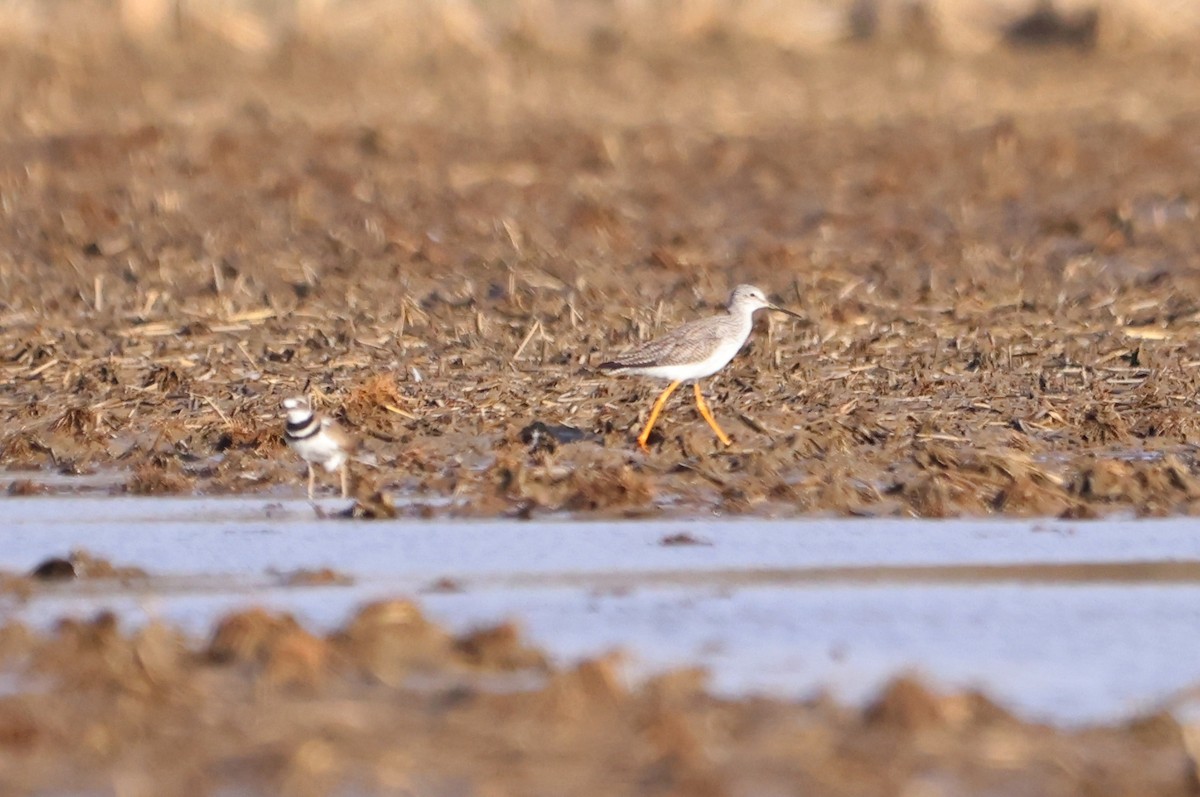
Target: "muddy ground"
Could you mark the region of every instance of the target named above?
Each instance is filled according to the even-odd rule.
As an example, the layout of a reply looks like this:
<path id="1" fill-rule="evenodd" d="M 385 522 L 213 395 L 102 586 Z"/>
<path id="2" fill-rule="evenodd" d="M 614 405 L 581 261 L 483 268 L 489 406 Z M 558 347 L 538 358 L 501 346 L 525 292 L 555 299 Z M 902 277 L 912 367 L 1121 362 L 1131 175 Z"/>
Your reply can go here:
<path id="1" fill-rule="evenodd" d="M 718 39 L 703 46 L 648 52 L 611 43 L 571 57 L 513 44 L 498 54 L 455 52 L 405 62 L 296 43 L 263 60 L 196 36 L 159 51 L 97 40 L 66 49 L 7 46 L 3 53 L 0 237 L 0 463 L 9 470 L 118 471 L 131 493 L 302 490 L 303 466 L 282 447 L 279 400 L 304 390 L 365 440 L 359 490 L 446 499 L 452 513 L 818 513 L 879 515 L 1189 513 L 1200 509 L 1194 397 L 1200 350 L 1198 57 L 1192 52 L 1001 51 L 973 58 L 926 48 L 858 45 L 807 56 Z M 600 376 L 592 367 L 640 340 L 719 306 L 738 282 L 755 283 L 808 320 L 762 317 L 744 354 L 704 389 L 735 444 L 723 450 L 684 393 L 678 394 L 644 456 L 633 443 L 659 384 Z M 535 420 L 586 431 L 581 443 L 529 445 L 520 432 Z"/>
<path id="2" fill-rule="evenodd" d="M 549 52 L 517 38 L 488 53 L 459 48 L 408 59 L 293 42 L 263 58 L 201 36 L 138 47 L 102 32 L 79 43 L 5 41 L 0 56 L 0 454 L 13 495 L 39 491 L 44 473 L 119 473 L 120 490 L 141 494 L 301 491 L 302 467 L 282 446 L 281 398 L 304 391 L 364 439 L 357 490 L 413 497 L 420 513 L 621 515 L 726 513 L 879 515 L 1189 513 L 1200 510 L 1194 397 L 1200 360 L 1200 90 L 1198 49 L 1119 51 L 1073 47 L 952 55 L 925 41 L 794 53 L 718 35 L 696 45 L 643 49 L 601 36 L 585 52 Z M 157 626 L 129 635 L 105 617 L 43 635 L 9 626 L 0 635 L 4 668 L 29 675 L 0 696 L 0 781 L 6 794 L 386 793 L 391 794 L 1186 794 L 1198 789 L 1185 732 L 1165 716 L 1109 729 L 1063 732 L 1021 723 L 979 697 L 937 697 L 902 681 L 869 710 L 709 697 L 689 674 L 630 690 L 611 661 L 556 671 L 508 630 L 458 640 L 423 621 L 410 604 L 376 606 L 329 639 L 256 612 L 227 621 L 206 644 Z M 719 305 L 736 283 L 753 282 L 807 319 L 762 318 L 749 347 L 706 391 L 735 444 L 723 450 L 685 398 L 675 399 L 645 455 L 632 443 L 657 386 L 597 375 L 592 368 L 626 347 Z M 585 432 L 577 442 L 529 441 L 520 433 L 535 420 Z"/>
<path id="3" fill-rule="evenodd" d="M 0 669 L 10 686 L 0 700 L 0 787 L 6 795 L 89 794 L 137 797 L 166 794 L 397 795 L 890 795 L 894 794 L 1097 795 L 1186 795 L 1197 793 L 1194 731 L 1162 713 L 1106 728 L 1059 730 L 1022 722 L 979 694 L 938 695 L 910 677 L 897 678 L 863 709 L 847 709 L 821 697 L 803 702 L 712 697 L 701 672 L 679 671 L 637 685 L 626 681 L 620 654 L 558 668 L 523 641 L 519 629 L 507 624 L 455 636 L 425 619 L 416 604 L 397 600 L 369 604 L 332 634 L 313 634 L 289 616 L 253 609 L 223 617 L 206 640 L 192 640 L 159 623 L 127 631 L 110 615 L 67 621 L 45 634 L 12 624 L 0 627 Z M 7 577 L 5 591 L 30 600 L 41 591 L 64 589 L 62 569 L 45 568 L 36 579 Z M 146 573 L 112 573 L 92 558 L 92 577 L 150 581 Z M 321 583 L 316 572 L 295 583 Z"/>

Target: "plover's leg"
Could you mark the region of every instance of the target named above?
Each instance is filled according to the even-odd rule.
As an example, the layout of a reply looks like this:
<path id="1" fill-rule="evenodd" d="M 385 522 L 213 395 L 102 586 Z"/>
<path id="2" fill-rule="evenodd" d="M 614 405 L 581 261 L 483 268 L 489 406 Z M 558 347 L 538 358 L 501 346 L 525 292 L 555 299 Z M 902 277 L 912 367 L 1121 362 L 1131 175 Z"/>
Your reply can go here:
<path id="1" fill-rule="evenodd" d="M 340 470 L 341 472 L 341 479 L 342 499 L 349 497 L 349 463 L 347 461 L 342 463 Z"/>
<path id="2" fill-rule="evenodd" d="M 643 430 L 637 439 L 638 445 L 644 451 L 648 451 L 647 442 L 652 429 L 662 410 L 666 402 L 674 391 L 680 386 L 681 382 L 677 380 L 670 383 L 665 390 L 661 393 L 653 406 L 650 416 Z"/>
<path id="3" fill-rule="evenodd" d="M 314 498 L 315 471 L 312 463 L 307 463 L 308 471 L 308 497 L 311 502 Z"/>
<path id="4" fill-rule="evenodd" d="M 731 440 L 724 432 L 717 423 L 702 395 L 699 380 L 694 384 L 697 407 L 700 413 L 710 426 L 724 446 L 731 446 Z"/>

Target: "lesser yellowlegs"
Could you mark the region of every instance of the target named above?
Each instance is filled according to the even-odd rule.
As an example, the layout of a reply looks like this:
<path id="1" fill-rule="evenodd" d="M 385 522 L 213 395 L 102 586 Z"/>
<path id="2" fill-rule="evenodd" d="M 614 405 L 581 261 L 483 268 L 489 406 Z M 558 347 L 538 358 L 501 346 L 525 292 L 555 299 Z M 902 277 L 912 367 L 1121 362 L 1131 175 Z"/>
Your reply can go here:
<path id="1" fill-rule="evenodd" d="M 348 461 L 355 442 L 333 419 L 316 415 L 307 398 L 295 397 L 283 400 L 287 421 L 284 437 L 288 445 L 306 462 L 308 469 L 308 498 L 313 500 L 315 476 L 314 464 L 319 464 L 329 473 L 340 470 L 342 498 L 348 497 L 349 487 Z"/>
<path id="2" fill-rule="evenodd" d="M 752 330 L 754 313 L 761 309 L 777 311 L 800 318 L 799 314 L 769 303 L 760 288 L 749 285 L 738 285 L 731 294 L 726 313 L 688 322 L 660 337 L 639 346 L 610 362 L 602 363 L 599 368 L 607 372 L 640 375 L 669 380 L 669 384 L 655 401 L 648 420 L 637 440 L 640 448 L 646 450 L 650 433 L 668 398 L 683 382 L 693 381 L 697 409 L 722 443 L 727 446 L 732 442 L 717 423 L 702 395 L 699 380 L 715 373 L 727 365 L 744 345 Z"/>

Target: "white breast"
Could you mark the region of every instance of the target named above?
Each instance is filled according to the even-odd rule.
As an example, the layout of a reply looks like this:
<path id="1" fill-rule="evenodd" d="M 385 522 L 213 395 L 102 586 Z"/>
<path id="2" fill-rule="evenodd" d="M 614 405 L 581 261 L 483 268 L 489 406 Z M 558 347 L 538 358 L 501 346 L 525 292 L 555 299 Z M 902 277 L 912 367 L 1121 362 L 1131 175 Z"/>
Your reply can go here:
<path id="1" fill-rule="evenodd" d="M 346 452 L 342 448 L 332 437 L 323 430 L 311 437 L 298 440 L 290 440 L 289 445 L 306 461 L 323 466 L 326 471 L 332 472 L 340 468 L 347 458 Z"/>

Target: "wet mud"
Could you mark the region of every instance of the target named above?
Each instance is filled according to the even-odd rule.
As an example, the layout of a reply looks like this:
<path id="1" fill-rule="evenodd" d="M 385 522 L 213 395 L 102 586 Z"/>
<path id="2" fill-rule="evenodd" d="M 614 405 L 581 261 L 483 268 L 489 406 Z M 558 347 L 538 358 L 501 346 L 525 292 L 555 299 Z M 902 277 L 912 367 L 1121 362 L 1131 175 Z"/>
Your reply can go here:
<path id="1" fill-rule="evenodd" d="M 1072 524 L 1080 529 L 952 530 L 943 541 L 921 536 L 945 524 L 899 524 L 858 545 L 876 554 L 876 564 L 851 565 L 855 539 L 881 524 L 839 521 L 806 530 L 774 523 L 781 534 L 808 542 L 758 557 L 775 566 L 737 559 L 740 548 L 773 549 L 759 521 L 734 529 L 715 524 L 664 534 L 641 522 L 539 530 L 540 524 L 371 523 L 330 535 L 329 524 L 311 517 L 299 522 L 319 537 L 281 536 L 248 516 L 199 531 L 191 510 L 154 511 L 169 499 L 141 499 L 93 540 L 105 551 L 130 550 L 124 559 L 85 550 L 35 558 L 57 536 L 25 516 L 16 544 L 24 548 L 0 574 L 0 792 L 7 794 L 397 794 L 560 794 L 566 782 L 574 794 L 893 794 L 937 784 L 955 794 L 1193 794 L 1196 788 L 1195 672 L 1186 655 L 1200 568 L 1187 524 L 1143 522 L 1134 530 L 1154 539 L 1129 561 L 1126 523 Z M 522 549 L 515 563 L 456 551 L 469 528 Z M 634 536 L 581 557 L 603 531 Z M 297 566 L 321 546 L 337 567 Z M 895 645 L 909 651 L 884 669 L 870 663 Z M 370 560 L 336 555 L 348 547 L 368 548 Z M 931 672 L 984 690 L 939 685 Z M 133 554 L 131 536 L 160 547 Z M 73 500 L 47 496 L 31 500 L 64 507 Z M 1097 524 L 1108 528 L 1106 539 L 1087 541 Z"/>
<path id="2" fill-rule="evenodd" d="M 111 614 L 64 622 L 45 634 L 11 623 L 0 628 L 0 663 L 7 686 L 0 705 L 0 784 L 6 794 L 89 793 L 286 794 L 561 794 L 565 783 L 574 794 L 886 794 L 936 781 L 955 793 L 1068 795 L 1193 794 L 1196 775 L 1188 731 L 1167 714 L 1147 716 L 1117 727 L 1064 731 L 1022 722 L 979 694 L 937 694 L 912 677 L 898 677 L 863 709 L 847 709 L 823 697 L 801 702 L 713 697 L 699 671 L 682 670 L 635 685 L 624 678 L 619 654 L 555 667 L 510 624 L 453 635 L 425 618 L 417 605 L 402 599 L 367 604 L 343 626 L 328 634 L 312 633 L 290 615 L 251 609 L 220 618 L 207 640 L 193 640 L 160 623 L 127 632 Z"/>
<path id="3" fill-rule="evenodd" d="M 550 52 L 515 45 L 485 56 L 452 48 L 421 60 L 333 51 L 301 39 L 271 58 L 252 58 L 197 34 L 165 53 L 111 42 L 46 48 L 5 45 L 0 216 L 0 458 L 13 496 L 40 491 L 46 474 L 115 475 L 112 490 L 141 495 L 302 490 L 303 466 L 282 446 L 280 399 L 303 391 L 363 439 L 355 474 L 368 514 L 390 515 L 388 495 L 429 499 L 421 512 L 471 515 L 600 514 L 1100 515 L 1193 513 L 1199 505 L 1194 402 L 1200 325 L 1197 208 L 1195 51 L 1081 52 L 1072 48 L 953 56 L 928 47 L 848 46 L 810 56 L 731 40 L 677 48 Z M 687 397 L 672 400 L 644 455 L 632 444 L 659 384 L 597 374 L 595 365 L 683 320 L 719 310 L 734 283 L 753 282 L 807 320 L 761 317 L 747 350 L 704 389 L 734 445 L 720 446 Z"/>
<path id="4" fill-rule="evenodd" d="M 147 46 L 98 24 L 88 37 L 0 41 L 0 456 L 9 502 L 47 493 L 300 495 L 304 468 L 284 447 L 280 400 L 303 392 L 360 438 L 351 517 L 755 516 L 1168 515 L 1200 512 L 1195 397 L 1200 356 L 1200 203 L 1197 49 L 1091 47 L 1094 35 L 1048 37 L 1012 30 L 1023 49 L 957 53 L 928 40 L 848 43 L 813 54 L 721 32 L 650 48 L 607 31 L 570 50 L 515 36 L 483 51 L 453 38 L 413 53 L 340 49 L 301 36 L 255 55 L 203 30 Z M 294 617 L 253 608 L 224 617 L 202 641 L 162 623 L 127 630 L 109 613 L 40 632 L 11 622 L 0 628 L 0 790 L 7 794 L 869 794 L 930 793 L 1164 795 L 1196 793 L 1195 732 L 1165 714 L 1095 729 L 1063 730 L 1020 721 L 978 694 L 941 695 L 903 677 L 864 710 L 815 701 L 714 697 L 691 670 L 632 685 L 614 656 L 559 667 L 508 624 L 455 635 L 403 600 L 372 603 L 331 634 L 310 630 Z M 598 375 L 596 365 L 696 314 L 717 312 L 735 284 L 753 282 L 804 319 L 761 317 L 746 350 L 704 390 L 734 444 L 724 449 L 692 406 L 677 396 L 642 454 L 633 443 L 658 385 Z M 0 579 L 5 600 L 148 576 L 78 553 Z M 270 583 L 299 588 L 352 583 L 356 574 L 318 569 L 272 574 Z M 704 536 L 665 532 L 654 549 L 705 550 Z M 1141 578 L 1139 572 L 1087 572 L 1080 579 Z M 463 589 L 450 575 L 430 583 L 431 593 Z M 1193 580 L 1194 562 L 1157 576 Z"/>

